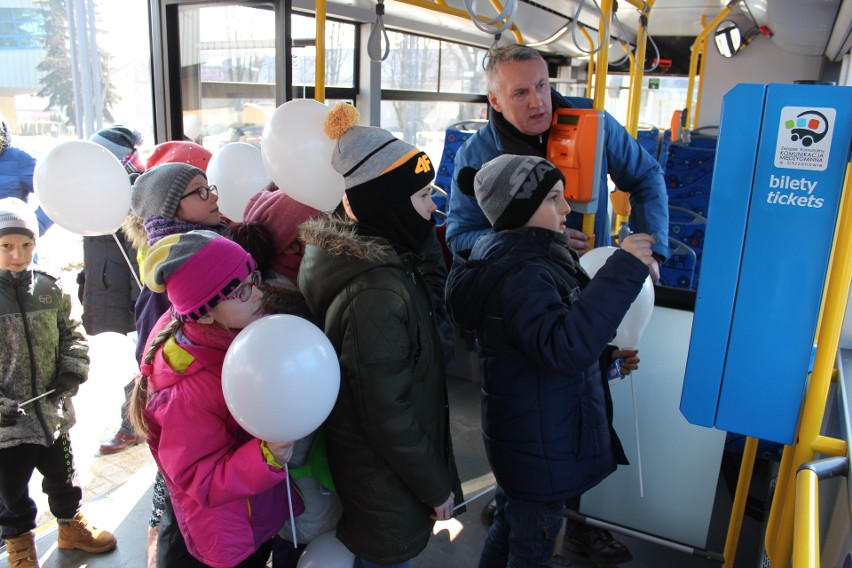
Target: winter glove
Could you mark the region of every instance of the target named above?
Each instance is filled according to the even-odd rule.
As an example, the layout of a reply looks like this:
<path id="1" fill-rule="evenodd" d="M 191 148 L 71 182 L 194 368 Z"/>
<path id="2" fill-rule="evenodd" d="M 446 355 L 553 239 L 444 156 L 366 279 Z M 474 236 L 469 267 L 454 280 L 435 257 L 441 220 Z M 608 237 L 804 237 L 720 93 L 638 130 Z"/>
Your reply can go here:
<path id="1" fill-rule="evenodd" d="M 17 401 L 4 397 L 0 396 L 0 427 L 12 426 L 17 423 L 20 417 L 25 416 L 24 410 L 20 408 Z"/>
<path id="2" fill-rule="evenodd" d="M 48 398 L 53 401 L 64 398 L 74 396 L 77 392 L 79 385 L 82 381 L 78 376 L 68 373 L 61 374 L 47 386 L 47 391 L 54 390 L 54 392 Z"/>

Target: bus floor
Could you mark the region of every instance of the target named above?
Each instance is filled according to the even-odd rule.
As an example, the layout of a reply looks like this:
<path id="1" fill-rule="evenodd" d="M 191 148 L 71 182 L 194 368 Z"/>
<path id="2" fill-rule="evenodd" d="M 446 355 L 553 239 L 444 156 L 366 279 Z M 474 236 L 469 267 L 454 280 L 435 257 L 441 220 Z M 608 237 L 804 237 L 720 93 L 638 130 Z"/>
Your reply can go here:
<path id="1" fill-rule="evenodd" d="M 72 441 L 79 480 L 84 489 L 84 511 L 95 525 L 114 532 L 118 540 L 117 550 L 107 554 L 93 555 L 77 551 L 63 551 L 56 548 L 56 522 L 50 514 L 36 473 L 30 485 L 31 494 L 37 502 L 40 515 L 36 532 L 41 568 L 100 568 L 145 567 L 146 536 L 155 466 L 146 445 L 142 444 L 110 456 L 97 455 L 97 446 L 115 431 L 122 393 L 120 385 L 94 373 L 75 399 L 79 421 L 72 431 Z M 494 484 L 481 441 L 478 382 L 452 375 L 448 379 L 455 453 L 466 497 L 471 497 Z M 450 521 L 438 523 L 427 547 L 412 563 L 413 568 L 475 567 L 488 529 L 480 520 L 480 513 L 491 497 L 490 491 L 469 504 L 467 512 Z M 620 566 L 627 568 L 715 568 L 719 563 L 653 543 L 623 535 L 616 535 L 632 552 L 633 560 Z M 730 506 L 730 490 L 720 481 L 716 509 L 708 538 L 708 549 L 722 553 Z M 750 567 L 758 565 L 760 522 L 745 517 L 736 565 Z M 595 565 L 574 556 L 572 565 L 580 567 Z M 6 566 L 6 551 L 0 547 L 0 566 Z"/>

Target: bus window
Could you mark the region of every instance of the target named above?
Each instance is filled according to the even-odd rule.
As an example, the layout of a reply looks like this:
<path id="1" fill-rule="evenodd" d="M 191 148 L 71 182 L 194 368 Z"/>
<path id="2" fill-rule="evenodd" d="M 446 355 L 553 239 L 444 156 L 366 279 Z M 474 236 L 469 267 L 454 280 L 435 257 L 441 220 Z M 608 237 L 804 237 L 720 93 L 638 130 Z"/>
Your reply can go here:
<path id="1" fill-rule="evenodd" d="M 180 85 L 184 135 L 212 151 L 230 142 L 244 142 L 259 146 L 261 132 L 268 116 L 275 107 L 275 38 L 274 19 L 268 9 L 231 5 L 216 6 L 181 6 L 179 11 L 180 49 Z"/>

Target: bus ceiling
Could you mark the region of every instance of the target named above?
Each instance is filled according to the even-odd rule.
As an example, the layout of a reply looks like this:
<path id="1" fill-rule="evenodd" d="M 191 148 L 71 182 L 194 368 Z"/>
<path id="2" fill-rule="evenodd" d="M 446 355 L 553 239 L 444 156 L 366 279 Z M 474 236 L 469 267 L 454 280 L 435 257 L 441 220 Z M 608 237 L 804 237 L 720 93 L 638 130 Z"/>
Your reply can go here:
<path id="1" fill-rule="evenodd" d="M 741 29 L 745 46 L 752 40 L 771 41 L 783 51 L 798 55 L 825 55 L 830 61 L 837 61 L 850 50 L 852 22 L 852 0 L 734 0 L 729 19 Z M 540 51 L 564 57 L 582 58 L 588 49 L 583 34 L 573 32 L 571 24 L 576 17 L 596 41 L 600 15 L 594 2 L 585 0 L 578 16 L 579 1 L 575 0 L 517 0 L 518 6 L 513 20 L 520 34 L 508 30 L 502 34 L 502 42 L 513 41 L 521 34 L 525 44 L 536 44 Z M 648 31 L 660 52 L 659 59 L 668 63 L 659 72 L 675 75 L 687 75 L 692 42 L 702 29 L 702 18 L 706 21 L 713 19 L 725 5 L 705 0 L 657 0 L 648 4 Z M 384 4 L 384 25 L 390 28 L 416 32 L 485 47 L 494 43 L 494 36 L 478 30 L 468 18 L 451 15 L 448 11 L 465 12 L 464 0 L 387 0 Z M 620 0 L 610 30 L 611 37 L 635 44 L 640 15 L 635 5 L 642 3 Z M 328 0 L 328 15 L 368 23 L 376 20 L 376 0 Z M 477 13 L 492 18 L 497 12 L 491 2 L 478 2 Z M 293 0 L 293 9 L 313 11 L 315 4 L 312 0 Z M 623 49 L 613 42 L 609 59 L 615 61 L 623 56 Z M 648 67 L 656 53 L 648 48 Z M 437 9 L 427 9 L 419 5 L 434 5 Z M 503 0 L 494 4 L 501 7 L 509 0 Z"/>

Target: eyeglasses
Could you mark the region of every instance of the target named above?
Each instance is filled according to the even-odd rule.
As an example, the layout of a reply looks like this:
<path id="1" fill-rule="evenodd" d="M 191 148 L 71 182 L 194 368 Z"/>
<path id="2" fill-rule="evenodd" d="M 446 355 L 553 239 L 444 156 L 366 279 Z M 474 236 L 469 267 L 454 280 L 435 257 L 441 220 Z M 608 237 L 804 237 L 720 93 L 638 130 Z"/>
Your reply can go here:
<path id="1" fill-rule="evenodd" d="M 258 287 L 261 282 L 260 272 L 256 271 L 252 271 L 246 280 L 241 283 L 233 292 L 224 299 L 227 300 L 231 300 L 238 299 L 243 302 L 247 302 L 252 296 L 254 287 Z"/>
<path id="2" fill-rule="evenodd" d="M 203 186 L 182 196 L 180 200 L 187 198 L 197 193 L 200 199 L 206 201 L 209 197 L 211 193 L 218 195 L 218 190 L 215 184 L 208 186 Z"/>

